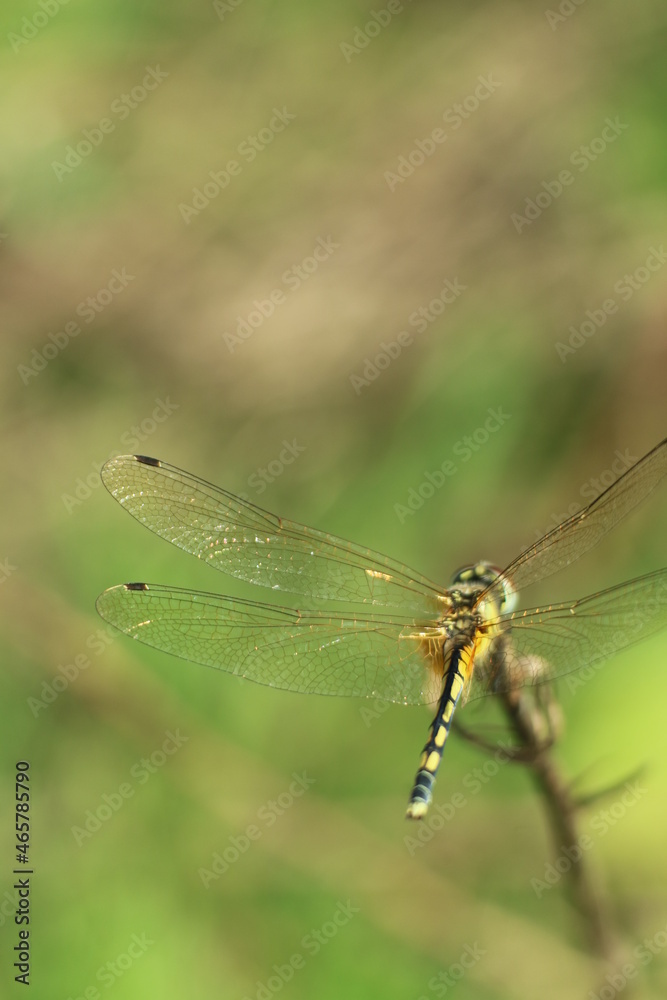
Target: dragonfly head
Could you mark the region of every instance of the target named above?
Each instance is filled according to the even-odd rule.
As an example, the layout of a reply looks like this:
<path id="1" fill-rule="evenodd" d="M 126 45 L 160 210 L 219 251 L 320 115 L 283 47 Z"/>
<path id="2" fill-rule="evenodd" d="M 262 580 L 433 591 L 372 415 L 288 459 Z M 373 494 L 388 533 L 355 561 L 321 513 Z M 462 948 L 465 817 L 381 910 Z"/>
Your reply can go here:
<path id="1" fill-rule="evenodd" d="M 479 562 L 462 567 L 453 575 L 452 586 L 463 588 L 469 591 L 480 593 L 497 583 L 496 592 L 497 596 L 499 613 L 511 612 L 515 608 L 517 601 L 517 592 L 507 578 L 503 576 L 501 569 L 486 561 Z"/>

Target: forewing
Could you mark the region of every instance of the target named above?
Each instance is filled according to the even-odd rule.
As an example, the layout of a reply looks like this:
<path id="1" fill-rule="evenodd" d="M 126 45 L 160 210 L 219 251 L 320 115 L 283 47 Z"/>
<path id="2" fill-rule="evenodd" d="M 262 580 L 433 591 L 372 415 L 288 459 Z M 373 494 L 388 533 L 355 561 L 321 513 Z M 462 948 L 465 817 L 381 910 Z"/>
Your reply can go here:
<path id="1" fill-rule="evenodd" d="M 516 612 L 501 617 L 488 625 L 504 632 L 506 652 L 474 672 L 470 698 L 525 686 L 543 683 L 585 667 L 597 667 L 608 658 L 667 626 L 667 570 L 663 569 L 576 601 Z"/>
<path id="2" fill-rule="evenodd" d="M 424 577 L 378 553 L 332 535 L 277 517 L 250 502 L 170 465 L 140 456 L 120 456 L 109 461 L 102 470 L 103 482 L 114 498 L 139 521 L 158 535 L 229 575 L 254 584 L 314 598 L 398 609 L 407 614 L 435 619 L 443 613 L 438 588 Z"/>
<path id="3" fill-rule="evenodd" d="M 429 668 L 430 660 L 424 653 L 423 637 L 410 621 L 374 612 L 363 617 L 340 616 L 321 611 L 304 611 L 206 593 L 145 584 L 127 584 L 111 588 L 99 596 L 96 609 L 104 619 L 128 635 L 162 651 L 270 686 L 301 693 L 365 697 L 406 704 L 431 704 L 439 697 L 442 678 Z"/>
<path id="4" fill-rule="evenodd" d="M 507 579 L 515 590 L 520 591 L 568 566 L 595 545 L 614 527 L 653 491 L 667 473 L 667 438 L 633 466 L 583 510 L 571 516 L 524 551 L 503 571 L 499 580 L 490 587 L 501 595 L 503 579 Z"/>

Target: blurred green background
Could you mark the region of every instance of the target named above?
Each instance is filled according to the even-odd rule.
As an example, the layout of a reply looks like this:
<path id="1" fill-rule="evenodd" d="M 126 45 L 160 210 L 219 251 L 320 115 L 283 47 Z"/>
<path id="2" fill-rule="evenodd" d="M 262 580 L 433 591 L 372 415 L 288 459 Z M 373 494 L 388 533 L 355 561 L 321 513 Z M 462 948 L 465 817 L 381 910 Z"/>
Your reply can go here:
<path id="1" fill-rule="evenodd" d="M 665 437 L 667 275 L 661 247 L 666 223 L 667 120 L 664 3 L 478 4 L 229 1 L 194 5 L 36 0 L 3 8 L 2 379 L 3 469 L 0 559 L 2 786 L 2 995 L 23 995 L 13 980 L 14 762 L 29 759 L 32 779 L 32 997 L 357 998 L 575 998 L 604 983 L 560 884 L 538 896 L 531 885 L 554 855 L 542 811 L 524 771 L 506 766 L 481 783 L 473 774 L 487 759 L 454 736 L 436 786 L 437 805 L 462 792 L 466 803 L 419 847 L 402 814 L 431 717 L 423 710 L 279 693 L 155 653 L 107 630 L 95 614 L 94 599 L 107 586 L 134 578 L 232 593 L 249 593 L 152 536 L 124 514 L 99 484 L 99 467 L 115 452 L 154 454 L 281 513 L 389 553 L 445 585 L 458 565 L 482 557 L 503 564 L 617 473 Z M 629 950 L 662 933 L 645 966 L 635 955 L 638 997 L 667 995 L 667 862 L 664 851 L 666 778 L 664 634 L 611 661 L 587 684 L 560 690 L 568 726 L 557 754 L 565 772 L 592 790 L 646 765 L 640 798 L 604 827 L 597 808 L 581 820 L 596 840 L 591 856 Z M 548 596 L 574 597 L 665 564 L 664 490 L 577 567 L 550 582 Z M 407 507 L 427 475 L 451 459 L 457 471 L 417 509 Z M 494 713 L 469 706 L 461 721 L 483 725 Z M 188 737 L 173 755 L 160 752 L 168 732 Z M 98 810 L 106 818 L 89 837 L 79 833 Z M 295 773 L 314 782 L 295 797 Z M 490 409 L 504 416 L 485 434 Z"/>

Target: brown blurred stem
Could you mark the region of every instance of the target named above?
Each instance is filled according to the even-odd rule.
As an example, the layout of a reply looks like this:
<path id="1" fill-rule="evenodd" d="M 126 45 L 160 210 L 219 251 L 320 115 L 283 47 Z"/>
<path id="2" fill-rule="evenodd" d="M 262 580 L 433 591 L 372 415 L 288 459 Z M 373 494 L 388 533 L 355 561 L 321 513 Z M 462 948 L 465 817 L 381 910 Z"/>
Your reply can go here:
<path id="1" fill-rule="evenodd" d="M 569 786 L 559 771 L 550 748 L 542 745 L 540 735 L 543 725 L 537 706 L 530 698 L 520 692 L 509 692 L 501 698 L 510 724 L 521 745 L 533 752 L 527 764 L 533 779 L 543 798 L 551 830 L 554 847 L 558 854 L 565 848 L 579 847 L 579 855 L 572 853 L 573 861 L 568 871 L 570 887 L 574 903 L 585 923 L 590 944 L 594 951 L 612 963 L 616 957 L 618 947 L 614 933 L 611 915 L 589 866 L 586 862 L 586 852 L 580 849 L 576 819 L 577 807 Z"/>
<path id="2" fill-rule="evenodd" d="M 614 932 L 611 914 L 587 862 L 586 852 L 580 849 L 577 854 L 573 849 L 580 846 L 576 818 L 580 804 L 572 795 L 570 786 L 561 775 L 551 751 L 555 741 L 550 720 L 545 729 L 545 710 L 538 699 L 519 691 L 511 691 L 499 697 L 504 709 L 516 743 L 508 755 L 509 760 L 522 764 L 528 768 L 544 802 L 554 847 L 557 855 L 567 848 L 571 863 L 567 874 L 572 899 L 584 923 L 590 946 L 594 952 L 616 966 L 621 956 L 620 945 Z M 466 739 L 487 750 L 497 752 L 499 747 L 477 737 L 455 722 L 457 729 Z"/>

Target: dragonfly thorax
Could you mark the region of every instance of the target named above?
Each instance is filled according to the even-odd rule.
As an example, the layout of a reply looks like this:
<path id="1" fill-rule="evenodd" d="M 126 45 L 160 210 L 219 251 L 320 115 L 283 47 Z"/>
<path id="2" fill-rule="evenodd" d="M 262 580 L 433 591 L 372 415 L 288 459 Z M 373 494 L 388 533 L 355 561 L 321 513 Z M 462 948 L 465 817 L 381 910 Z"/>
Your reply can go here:
<path id="1" fill-rule="evenodd" d="M 448 611 L 439 622 L 441 640 L 444 649 L 448 646 L 460 648 L 477 644 L 480 638 L 485 638 L 484 649 L 477 648 L 477 660 L 485 660 L 502 631 L 498 626 L 498 620 L 502 613 L 513 608 L 516 601 L 516 593 L 498 568 L 487 562 L 479 562 L 461 568 L 453 576 L 451 586 L 445 590 L 448 607 Z"/>

